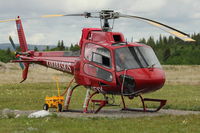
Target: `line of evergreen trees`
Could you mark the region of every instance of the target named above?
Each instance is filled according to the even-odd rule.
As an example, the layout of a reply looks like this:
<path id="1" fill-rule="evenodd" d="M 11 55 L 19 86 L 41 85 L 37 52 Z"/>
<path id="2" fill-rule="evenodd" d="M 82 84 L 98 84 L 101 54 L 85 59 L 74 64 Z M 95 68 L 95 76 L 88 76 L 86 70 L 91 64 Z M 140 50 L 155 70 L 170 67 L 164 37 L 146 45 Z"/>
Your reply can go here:
<path id="1" fill-rule="evenodd" d="M 195 42 L 185 42 L 175 37 L 169 36 L 170 37 L 162 36 L 160 35 L 159 39 L 155 41 L 153 37 L 149 37 L 147 40 L 143 38 L 139 41 L 150 46 L 153 48 L 161 63 L 162 64 L 188 65 L 200 65 L 200 33 L 196 34 L 193 34 L 191 37 L 197 41 Z"/>
<path id="2" fill-rule="evenodd" d="M 43 51 L 75 51 L 80 50 L 80 48 L 78 44 L 71 44 L 70 47 L 64 46 L 64 42 L 62 39 L 61 41 L 59 40 L 56 47 L 52 48 L 51 48 L 48 46 L 45 47 L 47 48 Z M 38 49 L 35 45 L 34 50 L 34 51 L 38 51 Z"/>
<path id="3" fill-rule="evenodd" d="M 160 35 L 159 39 L 155 40 L 153 37 L 149 37 L 148 39 L 143 38 L 139 41 L 150 46 L 153 48 L 161 64 L 181 65 L 200 65 L 200 33 L 197 34 L 193 34 L 191 37 L 197 41 L 195 42 L 185 42 L 175 37 L 169 36 L 170 37 L 162 36 Z M 80 50 L 80 48 L 78 44 L 71 44 L 70 47 L 66 47 L 64 44 L 63 40 L 59 40 L 56 47 L 52 48 L 51 49 L 48 45 L 44 51 L 75 51 Z M 0 50 L 0 61 L 4 62 L 8 62 L 12 59 L 14 59 L 14 52 L 11 52 L 9 48 L 6 50 Z M 33 50 L 38 51 L 38 49 L 36 46 Z"/>
<path id="4" fill-rule="evenodd" d="M 15 57 L 14 53 L 12 52 L 11 51 L 9 47 L 7 50 L 0 50 L 0 61 L 2 62 L 6 62 L 4 63 L 11 61 L 9 60 L 13 60 Z"/>
<path id="5" fill-rule="evenodd" d="M 53 48 L 48 47 L 50 46 L 46 46 L 46 49 L 42 51 L 76 51 L 80 50 L 80 48 L 78 44 L 71 44 L 70 47 L 68 47 L 64 46 L 64 42 L 62 39 L 61 41 L 59 40 L 57 44 L 58 45 Z M 9 47 L 7 50 L 1 50 L 0 48 L 0 62 L 4 62 L 6 63 L 10 61 L 10 60 L 14 60 L 15 58 L 15 52 L 11 51 Z M 35 45 L 34 50 L 34 51 L 38 51 L 38 49 Z M 20 47 L 17 47 L 17 51 L 20 51 Z"/>

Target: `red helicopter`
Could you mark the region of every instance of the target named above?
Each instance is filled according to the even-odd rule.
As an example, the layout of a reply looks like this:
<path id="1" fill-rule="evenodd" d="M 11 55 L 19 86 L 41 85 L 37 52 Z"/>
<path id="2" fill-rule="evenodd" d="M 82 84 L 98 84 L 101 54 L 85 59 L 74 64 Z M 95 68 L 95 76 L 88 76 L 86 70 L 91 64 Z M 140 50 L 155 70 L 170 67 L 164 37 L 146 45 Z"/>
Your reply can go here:
<path id="1" fill-rule="evenodd" d="M 12 62 L 19 62 L 23 70 L 22 76 L 23 78 L 22 82 L 26 80 L 30 63 L 34 63 L 75 75 L 73 76 L 77 85 L 68 88 L 66 92 L 66 97 L 64 107 L 64 111 L 70 111 L 69 106 L 72 94 L 75 88 L 79 86 L 83 86 L 87 89 L 83 107 L 83 112 L 90 112 L 88 108 L 89 103 L 95 103 L 100 106 L 93 112 L 96 113 L 103 107 L 109 104 L 109 100 L 108 95 L 117 95 L 121 96 L 123 106 L 122 110 L 136 111 L 144 111 L 155 112 L 161 109 L 166 104 L 166 100 L 158 99 L 143 98 L 141 95 L 147 93 L 153 92 L 162 88 L 165 82 L 165 74 L 154 52 L 150 46 L 140 43 L 126 42 L 122 33 L 116 32 L 112 32 L 113 26 L 110 26 L 109 21 L 113 19 L 113 25 L 115 19 L 121 18 L 128 18 L 141 20 L 166 31 L 185 41 L 195 41 L 186 34 L 169 26 L 153 20 L 141 17 L 123 14 L 109 10 L 102 10 L 102 11 L 95 13 L 86 12 L 81 14 L 51 15 L 41 16 L 45 18 L 49 17 L 68 16 L 82 16 L 86 18 L 99 18 L 101 23 L 101 28 L 83 28 L 82 32 L 82 36 L 79 43 L 80 48 L 80 52 L 73 53 L 68 51 L 40 52 L 29 50 L 27 44 L 20 18 L 15 19 L 17 28 L 21 52 L 17 52 L 16 55 L 17 60 L 13 60 Z M 143 109 L 140 110 L 128 108 L 125 103 L 124 97 L 126 96 L 130 99 L 139 96 L 143 105 Z M 159 102 L 160 104 L 158 108 L 154 109 L 146 109 L 145 101 Z M 93 96 L 97 94 L 104 94 L 104 100 L 92 100 Z M 16 47 L 10 36 L 10 42 L 16 50 Z"/>

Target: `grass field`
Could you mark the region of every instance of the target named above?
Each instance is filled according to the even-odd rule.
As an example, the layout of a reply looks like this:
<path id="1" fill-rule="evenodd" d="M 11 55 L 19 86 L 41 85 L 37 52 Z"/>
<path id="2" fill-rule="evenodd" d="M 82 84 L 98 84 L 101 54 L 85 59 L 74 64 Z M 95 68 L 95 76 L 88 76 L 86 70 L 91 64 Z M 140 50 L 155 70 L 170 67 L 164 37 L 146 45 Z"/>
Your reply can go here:
<path id="1" fill-rule="evenodd" d="M 17 118 L 11 117 L 10 119 L 6 118 L 2 118 L 0 113 L 0 133 L 28 133 L 26 132 L 57 133 L 75 132 L 82 133 L 99 132 L 108 133 L 112 132 L 121 133 L 121 132 L 128 133 L 155 133 L 159 132 L 168 133 L 199 133 L 200 131 L 199 124 L 200 126 L 200 115 L 172 116 L 171 115 L 152 117 L 128 118 L 84 118 L 66 118 L 58 117 L 55 115 L 48 117 L 36 119 L 29 119 L 26 117 L 21 117 Z M 30 71 L 28 80 L 24 84 L 19 84 L 21 73 L 19 69 L 14 65 L 10 65 L 0 69 L 2 79 L 0 82 L 0 110 L 7 108 L 11 109 L 28 110 L 41 110 L 44 103 L 45 96 L 52 96 L 57 94 L 56 87 L 52 77 L 56 75 L 60 78 L 62 91 L 63 91 L 67 83 L 71 77 L 56 71 L 36 66 L 32 67 Z M 167 81 L 165 86 L 160 90 L 154 93 L 144 95 L 144 97 L 153 98 L 159 98 L 168 100 L 167 104 L 164 108 L 170 109 L 193 110 L 200 110 L 200 66 L 163 66 L 166 71 Z M 82 107 L 86 89 L 80 86 L 74 93 L 70 107 L 71 108 L 81 109 Z M 127 99 L 128 107 L 140 107 L 142 106 L 138 98 L 131 101 Z M 120 98 L 116 96 L 116 103 L 120 105 Z M 154 104 L 149 103 L 148 107 L 154 107 Z"/>
<path id="2" fill-rule="evenodd" d="M 200 115 L 177 116 L 170 116 L 166 115 L 168 116 L 152 117 L 130 118 L 122 118 L 118 119 L 112 118 L 70 118 L 50 117 L 35 119 L 20 118 L 14 119 L 0 119 L 0 132 L 3 133 L 73 133 L 129 133 L 199 133 L 200 131 L 199 124 L 200 126 Z"/>
<path id="3" fill-rule="evenodd" d="M 12 109 L 27 110 L 38 110 L 42 109 L 42 105 L 44 104 L 44 100 L 45 96 L 50 96 L 57 95 L 57 91 L 56 88 L 55 83 L 26 83 L 24 84 L 4 84 L 0 85 L 0 99 L 1 103 L 0 105 L 0 109 L 8 108 Z M 200 91 L 199 86 L 195 85 L 165 85 L 164 88 L 154 93 L 152 93 L 144 95 L 144 97 L 153 98 L 167 99 L 168 100 L 167 104 L 165 108 L 175 109 L 192 110 L 200 110 Z M 72 104 L 69 106 L 72 108 L 81 109 L 84 99 L 86 89 L 82 87 L 78 87 L 77 90 L 74 91 L 72 99 Z M 133 100 L 126 99 L 128 106 L 135 107 L 142 107 L 141 103 L 139 102 L 139 98 L 136 98 Z M 120 104 L 121 100 L 119 96 L 115 97 L 116 104 Z M 63 92 L 64 90 L 65 84 L 63 83 L 60 85 Z M 155 105 L 150 103 L 149 107 L 154 107 Z"/>

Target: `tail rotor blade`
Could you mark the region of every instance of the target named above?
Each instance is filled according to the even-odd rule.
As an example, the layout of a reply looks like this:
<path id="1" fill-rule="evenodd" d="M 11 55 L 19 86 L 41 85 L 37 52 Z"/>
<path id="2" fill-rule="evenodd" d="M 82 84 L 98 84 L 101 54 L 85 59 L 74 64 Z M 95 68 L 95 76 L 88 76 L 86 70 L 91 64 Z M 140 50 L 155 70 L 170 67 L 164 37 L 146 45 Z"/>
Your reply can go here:
<path id="1" fill-rule="evenodd" d="M 22 70 L 24 70 L 24 65 L 21 61 L 19 64 L 19 65 Z"/>
<path id="2" fill-rule="evenodd" d="M 24 67 L 24 63 L 20 62 L 19 61 L 19 65 L 22 70 L 24 70 L 25 66 Z M 18 56 L 17 60 L 21 60 L 20 56 L 19 58 Z"/>
<path id="3" fill-rule="evenodd" d="M 13 48 L 16 52 L 17 50 L 16 45 L 14 43 L 11 36 L 9 36 L 9 40 L 12 45 Z M 24 70 L 24 65 L 21 61 L 19 64 L 19 65 L 22 70 Z M 19 57 L 15 58 L 18 60 L 21 60 L 21 58 Z"/>
<path id="4" fill-rule="evenodd" d="M 9 40 L 12 45 L 13 48 L 16 52 L 17 50 L 16 45 L 14 43 L 11 36 L 9 36 Z"/>

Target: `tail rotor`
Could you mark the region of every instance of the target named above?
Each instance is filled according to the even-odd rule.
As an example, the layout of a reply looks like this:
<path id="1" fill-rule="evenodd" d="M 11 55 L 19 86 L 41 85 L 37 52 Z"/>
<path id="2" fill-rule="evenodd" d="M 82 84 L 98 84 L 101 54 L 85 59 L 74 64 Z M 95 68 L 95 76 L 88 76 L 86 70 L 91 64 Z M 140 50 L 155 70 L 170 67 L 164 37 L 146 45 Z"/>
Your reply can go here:
<path id="1" fill-rule="evenodd" d="M 15 56 L 17 60 L 21 60 L 21 59 L 18 52 L 20 51 L 17 51 L 17 48 L 14 42 L 13 41 L 12 37 L 10 36 L 9 35 L 9 40 L 12 46 L 15 51 Z M 24 70 L 24 64 L 21 62 L 19 62 L 19 65 L 22 70 Z"/>
<path id="2" fill-rule="evenodd" d="M 19 65 L 22 70 L 23 70 L 22 75 L 23 80 L 19 83 L 21 83 L 26 80 L 28 72 L 29 64 L 30 63 L 27 63 L 19 62 Z M 21 54 L 24 55 L 26 55 L 21 52 L 17 51 L 17 47 L 13 41 L 11 36 L 9 36 L 9 40 L 12 46 L 15 51 L 15 56 L 17 61 L 18 59 L 20 61 L 21 60 L 20 56 Z"/>

